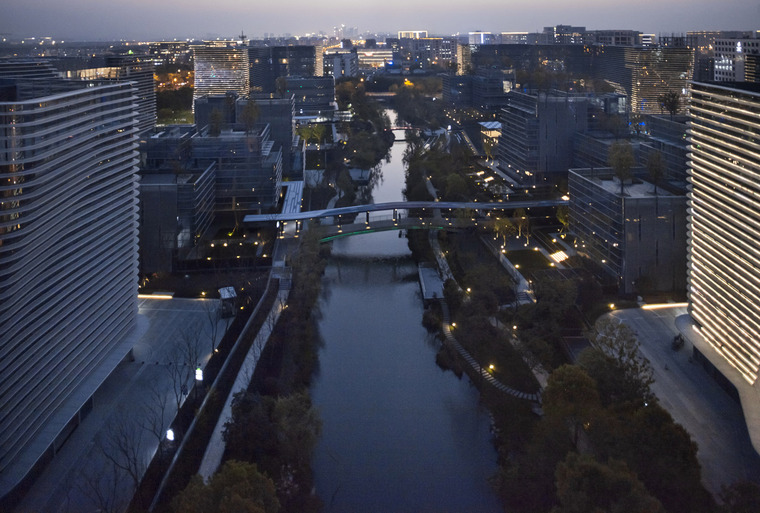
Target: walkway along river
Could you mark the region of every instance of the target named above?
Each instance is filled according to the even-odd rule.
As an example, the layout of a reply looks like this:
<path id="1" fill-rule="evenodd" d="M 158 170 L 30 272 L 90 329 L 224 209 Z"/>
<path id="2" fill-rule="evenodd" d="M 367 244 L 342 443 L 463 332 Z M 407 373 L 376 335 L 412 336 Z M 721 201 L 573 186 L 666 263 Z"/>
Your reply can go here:
<path id="1" fill-rule="evenodd" d="M 423 311 L 415 265 L 405 239 L 393 231 L 348 237 L 333 242 L 333 256 L 324 276 L 319 327 L 325 345 L 320 351 L 320 369 L 312 387 L 312 398 L 323 420 L 323 433 L 314 457 L 316 491 L 325 503 L 325 512 L 496 512 L 502 509 L 487 480 L 497 471 L 496 454 L 491 442 L 489 416 L 478 404 L 478 394 L 468 381 L 436 367 L 435 356 L 439 343 L 420 325 Z M 402 157 L 405 144 L 397 141 L 391 151 L 391 162 L 382 166 L 383 179 L 373 192 L 375 202 L 401 201 L 404 176 Z"/>

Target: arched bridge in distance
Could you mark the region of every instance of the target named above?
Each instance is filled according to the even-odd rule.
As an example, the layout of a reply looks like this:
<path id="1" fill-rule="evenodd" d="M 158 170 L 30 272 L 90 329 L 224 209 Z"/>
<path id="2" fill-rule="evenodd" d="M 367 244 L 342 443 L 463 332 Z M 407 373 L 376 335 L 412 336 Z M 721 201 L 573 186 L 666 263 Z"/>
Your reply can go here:
<path id="1" fill-rule="evenodd" d="M 346 236 L 390 230 L 417 229 L 459 229 L 489 223 L 490 219 L 482 216 L 482 212 L 536 208 L 550 208 L 568 204 L 568 200 L 528 200 L 487 203 L 474 202 L 422 201 L 409 201 L 369 204 L 309 211 L 272 214 L 248 215 L 244 217 L 244 224 L 253 224 L 267 222 L 275 223 L 279 229 L 278 237 L 296 236 L 309 226 L 309 221 L 318 221 L 323 241 Z M 462 216 L 462 212 L 478 212 L 477 215 Z M 382 211 L 388 214 L 378 216 Z"/>

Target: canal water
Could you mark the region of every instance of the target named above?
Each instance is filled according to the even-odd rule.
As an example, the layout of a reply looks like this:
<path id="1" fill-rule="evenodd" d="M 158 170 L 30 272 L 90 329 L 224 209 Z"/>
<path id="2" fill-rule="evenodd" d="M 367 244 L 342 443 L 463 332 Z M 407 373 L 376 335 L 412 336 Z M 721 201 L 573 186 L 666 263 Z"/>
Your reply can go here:
<path id="1" fill-rule="evenodd" d="M 323 424 L 323 432 L 314 456 L 315 487 L 328 513 L 460 512 L 481 513 L 502 511 L 487 481 L 497 470 L 488 414 L 478 403 L 478 394 L 466 378 L 458 379 L 452 372 L 444 372 L 434 363 L 438 342 L 425 331 L 421 324 L 423 310 L 415 266 L 405 238 L 392 231 L 347 237 L 333 241 L 333 255 L 324 276 L 319 327 L 324 343 L 319 355 L 320 367 L 311 390 L 314 405 L 319 409 Z M 403 200 L 404 170 L 402 159 L 405 142 L 394 143 L 390 162 L 382 165 L 383 178 L 372 192 L 375 203 Z"/>

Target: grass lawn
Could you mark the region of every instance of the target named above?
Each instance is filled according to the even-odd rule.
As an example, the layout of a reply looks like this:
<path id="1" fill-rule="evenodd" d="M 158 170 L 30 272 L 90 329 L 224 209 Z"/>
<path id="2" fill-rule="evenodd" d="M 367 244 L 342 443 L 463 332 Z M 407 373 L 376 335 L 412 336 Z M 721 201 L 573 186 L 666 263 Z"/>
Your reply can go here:
<path id="1" fill-rule="evenodd" d="M 508 251 L 505 255 L 514 266 L 525 276 L 530 273 L 547 269 L 552 268 L 549 261 L 545 258 L 541 252 L 534 250 L 526 249 L 524 250 L 514 250 Z"/>

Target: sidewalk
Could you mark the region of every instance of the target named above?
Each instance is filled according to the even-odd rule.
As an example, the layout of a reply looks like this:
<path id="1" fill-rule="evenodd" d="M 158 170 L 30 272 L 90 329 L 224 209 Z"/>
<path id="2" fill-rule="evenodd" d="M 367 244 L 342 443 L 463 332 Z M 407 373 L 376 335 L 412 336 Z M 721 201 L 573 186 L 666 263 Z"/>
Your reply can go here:
<path id="1" fill-rule="evenodd" d="M 198 472 L 207 481 L 215 473 L 220 464 L 226 447 L 223 438 L 224 425 L 231 417 L 231 403 L 236 393 L 247 390 L 254 373 L 258 360 L 277 322 L 282 311 L 286 307 L 290 290 L 281 288 L 273 305 L 267 317 L 250 348 L 227 398 L 214 430 L 210 439 Z"/>

